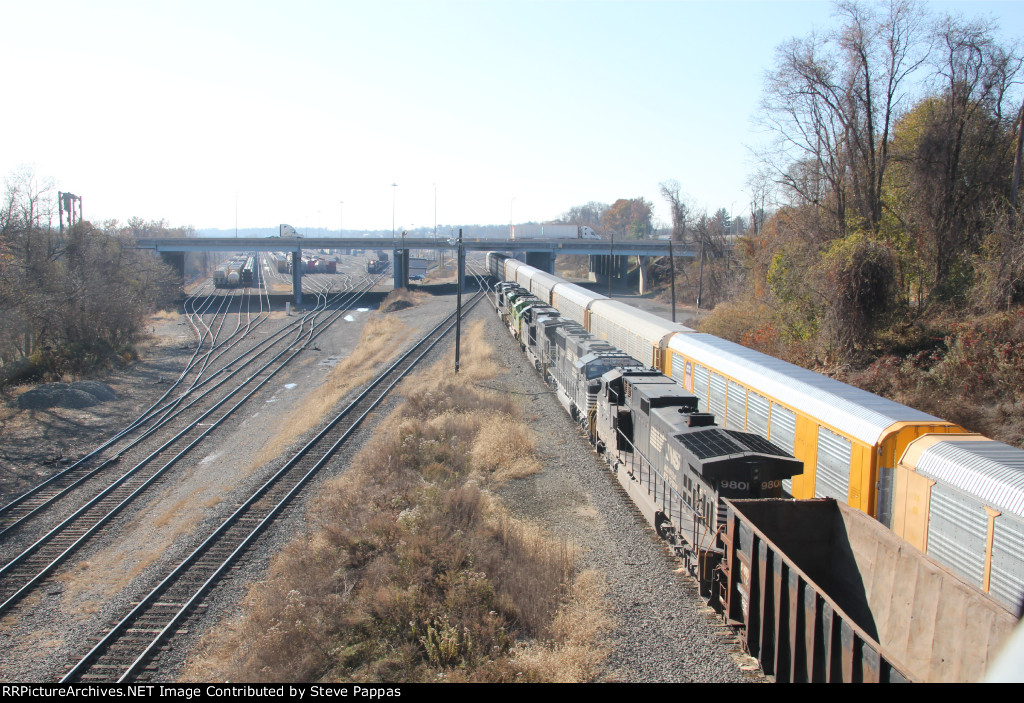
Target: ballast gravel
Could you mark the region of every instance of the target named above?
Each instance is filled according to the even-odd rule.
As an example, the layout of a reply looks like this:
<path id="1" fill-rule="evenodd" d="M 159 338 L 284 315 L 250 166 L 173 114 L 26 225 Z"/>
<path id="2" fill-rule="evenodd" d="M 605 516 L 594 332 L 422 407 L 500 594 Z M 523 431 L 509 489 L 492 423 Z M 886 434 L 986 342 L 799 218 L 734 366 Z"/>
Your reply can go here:
<path id="1" fill-rule="evenodd" d="M 508 370 L 493 381 L 493 386 L 524 398 L 544 467 L 538 474 L 507 483 L 498 493 L 509 508 L 520 517 L 540 523 L 553 535 L 561 535 L 579 551 L 583 567 L 598 571 L 606 582 L 609 606 L 615 620 L 605 680 L 631 682 L 737 682 L 765 680 L 753 659 L 739 654 L 739 640 L 701 600 L 695 583 L 626 497 L 605 462 L 598 457 L 499 320 L 492 309 L 488 310 L 488 337 L 499 363 Z"/>
<path id="2" fill-rule="evenodd" d="M 527 418 L 537 434 L 537 449 L 545 468 L 535 475 L 507 482 L 498 494 L 513 513 L 545 527 L 552 535 L 561 535 L 575 548 L 584 568 L 596 570 L 606 583 L 608 606 L 614 620 L 609 643 L 610 656 L 601 680 L 631 682 L 735 682 L 764 680 L 752 659 L 739 655 L 738 640 L 702 602 L 692 580 L 627 499 L 602 460 L 593 451 L 500 322 L 490 304 L 483 301 L 471 315 L 470 321 L 482 319 L 496 359 L 505 370 L 487 385 L 522 398 Z M 28 608 L 17 625 L 10 617 L 0 620 L 0 651 L 15 638 L 22 641 L 17 660 L 0 652 L 0 679 L 7 681 L 51 681 L 60 676 L 61 663 L 89 637 L 95 620 L 113 620 L 141 593 L 139 579 L 108 602 L 92 617 L 76 617 L 65 623 L 57 637 L 54 624 L 67 616 L 60 614 L 61 582 Z M 271 556 L 303 528 L 304 509 L 318 484 L 344 471 L 362 440 L 340 452 L 304 494 L 243 558 L 226 581 L 216 587 L 183 632 L 171 639 L 154 668 L 153 680 L 170 681 L 181 675 L 183 662 L 205 633 L 237 613 L 249 585 L 266 577 Z M 433 319 L 454 305 L 454 295 L 428 299 L 415 311 L 418 321 Z M 376 412 L 374 420 L 387 414 L 400 400 L 394 398 Z M 36 644 L 26 644 L 22 638 L 36 630 Z M 449 350 L 438 348 L 431 355 L 437 360 Z M 192 540 L 185 538 L 175 551 L 184 551 Z M 373 421 L 366 426 L 366 436 L 373 432 Z M 35 651 L 38 657 L 23 657 L 26 651 Z"/>

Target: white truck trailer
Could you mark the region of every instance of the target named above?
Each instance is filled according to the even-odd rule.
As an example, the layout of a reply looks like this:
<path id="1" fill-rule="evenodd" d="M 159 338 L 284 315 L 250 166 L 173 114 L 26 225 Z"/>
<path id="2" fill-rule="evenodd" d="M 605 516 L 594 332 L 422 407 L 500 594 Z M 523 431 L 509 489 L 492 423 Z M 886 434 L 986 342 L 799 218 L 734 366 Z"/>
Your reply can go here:
<path id="1" fill-rule="evenodd" d="M 558 224 L 543 225 L 539 224 L 522 224 L 511 226 L 511 239 L 515 240 L 534 239 L 600 239 L 593 229 L 587 226 Z"/>

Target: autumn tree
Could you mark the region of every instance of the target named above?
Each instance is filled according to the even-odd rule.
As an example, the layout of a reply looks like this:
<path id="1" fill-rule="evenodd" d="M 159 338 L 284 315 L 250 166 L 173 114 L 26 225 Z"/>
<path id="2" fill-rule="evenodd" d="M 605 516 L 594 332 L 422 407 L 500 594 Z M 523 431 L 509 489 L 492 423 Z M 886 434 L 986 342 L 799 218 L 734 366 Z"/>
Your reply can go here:
<path id="1" fill-rule="evenodd" d="M 650 236 L 653 230 L 651 219 L 652 213 L 652 205 L 641 197 L 632 199 L 618 199 L 604 213 L 601 220 L 601 233 L 617 238 L 642 238 Z"/>
<path id="2" fill-rule="evenodd" d="M 1010 197 L 1015 145 L 1014 123 L 1017 114 L 1010 105 L 1010 90 L 1021 70 L 1021 57 L 995 42 L 992 23 L 980 21 L 967 22 L 946 17 L 936 25 L 936 49 L 931 58 L 934 74 L 934 95 L 920 102 L 899 124 L 894 143 L 898 172 L 892 182 L 895 215 L 903 228 L 910 232 L 922 270 L 920 284 L 938 300 L 963 300 L 972 282 L 971 260 L 982 248 L 994 204 Z"/>

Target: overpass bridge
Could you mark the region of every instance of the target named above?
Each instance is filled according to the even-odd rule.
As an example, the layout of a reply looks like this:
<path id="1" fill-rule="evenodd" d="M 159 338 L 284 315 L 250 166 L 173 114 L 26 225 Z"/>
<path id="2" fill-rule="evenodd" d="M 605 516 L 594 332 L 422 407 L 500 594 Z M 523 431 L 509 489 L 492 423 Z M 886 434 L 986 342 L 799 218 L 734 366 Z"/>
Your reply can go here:
<path id="1" fill-rule="evenodd" d="M 137 239 L 136 246 L 142 249 L 151 249 L 168 259 L 189 252 L 217 251 L 224 252 L 291 252 L 293 262 L 292 273 L 296 304 L 301 304 L 301 268 L 298 264 L 303 250 L 360 249 L 393 250 L 394 287 L 405 287 L 408 283 L 408 260 L 410 250 L 444 250 L 479 251 L 502 251 L 522 259 L 533 266 L 553 273 L 553 258 L 561 253 L 591 256 L 591 268 L 599 275 L 618 276 L 625 271 L 626 261 L 631 256 L 645 258 L 672 255 L 676 257 L 696 258 L 697 252 L 666 240 L 526 239 L 454 239 L 398 236 L 394 237 L 331 237 L 305 238 L 299 237 L 149 238 Z M 183 258 L 179 266 L 183 271 Z"/>

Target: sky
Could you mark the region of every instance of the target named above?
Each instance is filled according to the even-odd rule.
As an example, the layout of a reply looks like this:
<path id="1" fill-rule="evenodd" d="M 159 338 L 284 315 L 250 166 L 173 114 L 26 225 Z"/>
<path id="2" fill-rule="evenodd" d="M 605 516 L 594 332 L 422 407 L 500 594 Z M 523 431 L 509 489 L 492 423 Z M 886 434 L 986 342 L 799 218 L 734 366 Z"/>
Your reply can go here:
<path id="1" fill-rule="evenodd" d="M 0 114 L 0 177 L 25 168 L 82 198 L 84 216 L 94 222 L 135 217 L 202 229 L 292 226 L 358 231 L 441 227 L 550 220 L 581 203 L 643 197 L 653 204 L 655 222 L 671 221 L 658 184 L 674 178 L 693 208 L 749 213 L 748 176 L 757 169 L 753 152 L 768 139 L 755 124 L 765 75 L 781 42 L 834 28 L 833 4 L 822 1 L 585 1 L 414 0 L 191 2 L 59 2 L 6 0 L 0 7 L 0 20 L 8 30 L 0 47 L 0 72 L 5 98 Z M 929 2 L 931 11 L 990 17 L 1000 24 L 1002 38 L 1024 38 L 1024 1 Z"/>

